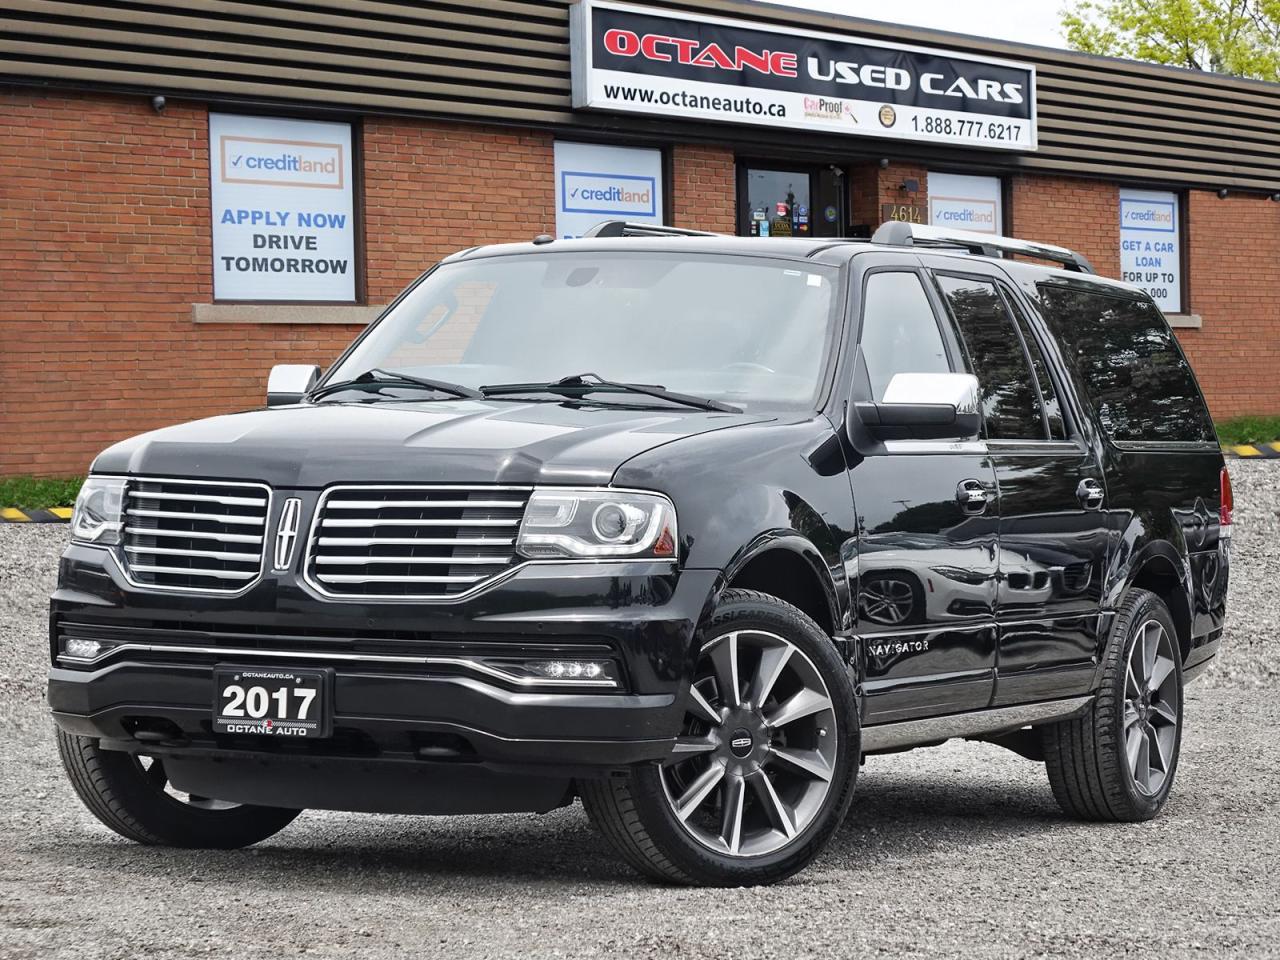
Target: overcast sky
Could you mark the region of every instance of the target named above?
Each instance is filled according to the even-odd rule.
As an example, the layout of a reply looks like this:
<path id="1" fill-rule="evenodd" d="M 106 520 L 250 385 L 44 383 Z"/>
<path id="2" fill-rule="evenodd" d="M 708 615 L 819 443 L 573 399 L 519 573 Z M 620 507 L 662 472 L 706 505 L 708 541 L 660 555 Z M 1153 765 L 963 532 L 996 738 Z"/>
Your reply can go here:
<path id="1" fill-rule="evenodd" d="M 1059 28 L 1059 11 L 1068 4 L 1065 0 L 897 0 L 893 4 L 881 0 L 770 0 L 776 3 L 822 10 L 870 19 L 924 26 L 955 32 L 1057 47 L 1064 47 Z"/>

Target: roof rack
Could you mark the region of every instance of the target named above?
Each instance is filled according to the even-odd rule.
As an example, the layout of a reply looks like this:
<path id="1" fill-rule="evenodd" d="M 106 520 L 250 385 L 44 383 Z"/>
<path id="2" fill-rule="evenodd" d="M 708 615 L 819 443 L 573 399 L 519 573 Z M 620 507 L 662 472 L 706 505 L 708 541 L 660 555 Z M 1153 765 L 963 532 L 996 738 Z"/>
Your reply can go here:
<path id="1" fill-rule="evenodd" d="M 638 223 L 613 220 L 603 221 L 590 229 L 583 235 L 587 238 L 644 237 L 715 237 L 723 234 L 648 223 Z"/>
<path id="2" fill-rule="evenodd" d="M 1064 247 L 1043 243 L 980 233 L 898 221 L 887 221 L 878 228 L 871 239 L 872 243 L 899 246 L 926 246 L 957 247 L 978 255 L 993 257 L 1010 254 L 1022 255 L 1059 263 L 1069 270 L 1092 274 L 1096 272 L 1088 259 L 1083 255 Z"/>

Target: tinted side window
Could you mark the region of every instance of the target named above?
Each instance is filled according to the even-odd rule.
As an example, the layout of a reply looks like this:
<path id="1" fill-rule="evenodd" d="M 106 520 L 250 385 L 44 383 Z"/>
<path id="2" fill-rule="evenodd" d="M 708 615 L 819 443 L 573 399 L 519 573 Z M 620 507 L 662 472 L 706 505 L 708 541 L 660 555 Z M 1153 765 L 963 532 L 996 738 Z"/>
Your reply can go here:
<path id="1" fill-rule="evenodd" d="M 978 378 L 988 439 L 1025 439 L 1042 440 L 1046 438 L 1039 394 L 1020 340 L 994 283 L 989 281 L 938 275 L 937 280 L 958 328 L 971 370 Z"/>
<path id="2" fill-rule="evenodd" d="M 870 379 L 873 399 L 880 400 L 895 373 L 924 373 L 951 372 L 937 321 L 919 275 L 907 272 L 876 272 L 867 277 L 864 299 L 861 338 L 861 355 Z"/>
<path id="3" fill-rule="evenodd" d="M 1155 307 L 1151 303 L 1076 289 L 1040 285 L 1040 293 L 1046 320 L 1085 384 L 1089 400 L 1104 430 L 1115 441 L 1194 442 L 1213 441 L 1215 434 L 1190 369 Z"/>
<path id="4" fill-rule="evenodd" d="M 1050 440 L 1066 440 L 1066 427 L 1061 405 L 1045 358 L 1026 317 L 1021 309 L 1006 290 L 1006 300 L 1011 308 L 1035 373 L 1041 396 L 1043 412 Z"/>

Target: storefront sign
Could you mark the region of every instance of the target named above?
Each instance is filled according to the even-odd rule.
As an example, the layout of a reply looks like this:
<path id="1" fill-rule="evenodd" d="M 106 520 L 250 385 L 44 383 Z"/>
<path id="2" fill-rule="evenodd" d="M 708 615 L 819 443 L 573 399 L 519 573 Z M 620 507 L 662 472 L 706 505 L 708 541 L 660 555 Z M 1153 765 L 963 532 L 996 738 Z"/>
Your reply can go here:
<path id="1" fill-rule="evenodd" d="M 210 113 L 209 118 L 214 295 L 219 300 L 306 301 L 349 302 L 356 300 L 355 234 L 351 161 L 351 128 L 349 124 Z"/>
<path id="2" fill-rule="evenodd" d="M 1014 150 L 1036 150 L 1035 67 L 1029 65 L 851 37 L 734 21 L 682 12 L 678 15 L 596 0 L 581 0 L 571 8 L 572 77 L 575 107 L 980 147 Z"/>
<path id="3" fill-rule="evenodd" d="M 995 235 L 1002 233 L 1002 191 L 1000 178 L 940 173 L 929 173 L 928 178 L 929 204 L 929 224 Z"/>
<path id="4" fill-rule="evenodd" d="M 1181 238 L 1177 195 L 1171 192 L 1120 189 L 1121 279 L 1145 289 L 1165 314 L 1182 312 L 1182 296 Z"/>
<path id="5" fill-rule="evenodd" d="M 662 160 L 660 151 L 653 149 L 619 147 L 557 141 L 554 148 L 554 167 L 556 198 L 556 234 L 563 238 L 581 236 L 600 222 L 608 220 L 661 224 L 663 220 L 662 199 Z"/>

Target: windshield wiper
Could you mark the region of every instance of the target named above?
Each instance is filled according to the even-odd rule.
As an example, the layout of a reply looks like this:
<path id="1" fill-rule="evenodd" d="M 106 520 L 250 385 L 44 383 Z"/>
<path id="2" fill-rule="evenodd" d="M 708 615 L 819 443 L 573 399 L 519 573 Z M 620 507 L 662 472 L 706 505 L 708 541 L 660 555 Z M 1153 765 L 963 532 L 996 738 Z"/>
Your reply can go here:
<path id="1" fill-rule="evenodd" d="M 420 387 L 459 398 L 470 399 L 482 399 L 482 393 L 472 388 L 446 381 L 418 377 L 404 373 L 377 368 L 373 368 L 349 380 L 326 384 L 314 390 L 308 395 L 307 399 L 315 400 L 344 389 L 361 389 L 368 386 L 381 386 Z"/>
<path id="2" fill-rule="evenodd" d="M 741 413 L 741 409 L 714 400 L 670 391 L 659 385 L 654 385 L 609 381 L 592 372 L 569 376 L 553 382 L 529 383 L 512 383 L 480 386 L 482 396 L 491 397 L 540 392 L 572 397 L 580 397 L 590 393 L 611 392 L 644 395 L 703 410 L 720 412 Z"/>

